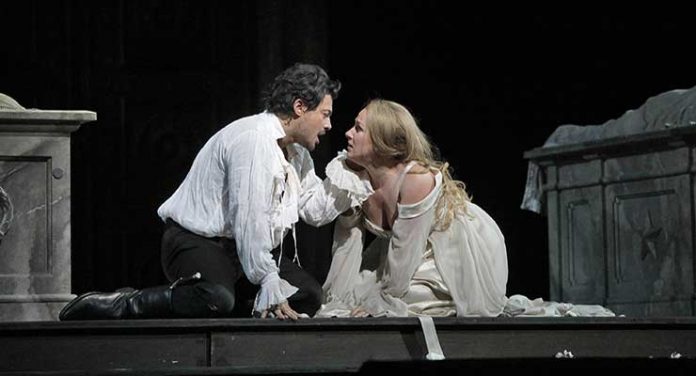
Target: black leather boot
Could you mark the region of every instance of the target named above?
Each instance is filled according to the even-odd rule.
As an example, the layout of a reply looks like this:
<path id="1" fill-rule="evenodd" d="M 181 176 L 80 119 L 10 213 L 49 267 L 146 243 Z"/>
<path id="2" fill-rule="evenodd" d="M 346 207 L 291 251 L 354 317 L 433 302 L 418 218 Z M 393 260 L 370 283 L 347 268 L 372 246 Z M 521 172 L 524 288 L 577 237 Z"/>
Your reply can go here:
<path id="1" fill-rule="evenodd" d="M 234 295 L 220 285 L 200 280 L 200 274 L 196 273 L 192 277 L 181 278 L 168 286 L 160 286 L 138 290 L 128 289 L 119 290 L 115 292 L 89 292 L 79 296 L 70 302 L 61 310 L 59 317 L 60 321 L 79 320 L 140 319 L 153 318 L 194 317 L 225 317 L 231 312 L 234 305 Z"/>
<path id="2" fill-rule="evenodd" d="M 97 320 L 120 319 L 159 318 L 166 318 L 172 315 L 171 301 L 172 289 L 168 285 L 129 291 L 119 291 L 107 293 L 97 292 L 89 292 L 79 296 L 70 302 L 61 310 L 59 317 L 60 321 L 77 320 Z"/>

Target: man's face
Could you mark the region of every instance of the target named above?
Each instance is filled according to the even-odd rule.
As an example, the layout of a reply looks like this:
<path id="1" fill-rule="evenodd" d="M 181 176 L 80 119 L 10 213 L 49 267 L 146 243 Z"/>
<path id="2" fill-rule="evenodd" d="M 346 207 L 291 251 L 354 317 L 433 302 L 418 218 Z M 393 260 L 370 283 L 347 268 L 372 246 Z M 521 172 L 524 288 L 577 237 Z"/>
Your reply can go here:
<path id="1" fill-rule="evenodd" d="M 319 143 L 319 136 L 321 136 L 331 129 L 331 123 L 330 118 L 333 111 L 333 99 L 330 95 L 326 95 L 315 109 L 305 111 L 301 116 L 301 122 L 295 141 L 311 151 L 313 151 Z"/>

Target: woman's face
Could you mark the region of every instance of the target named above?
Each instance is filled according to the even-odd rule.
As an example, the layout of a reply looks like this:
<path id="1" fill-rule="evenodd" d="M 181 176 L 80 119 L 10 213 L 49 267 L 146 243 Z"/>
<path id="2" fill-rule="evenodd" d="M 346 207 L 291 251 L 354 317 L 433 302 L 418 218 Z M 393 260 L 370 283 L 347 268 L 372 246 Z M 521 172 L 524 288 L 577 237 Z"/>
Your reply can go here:
<path id="1" fill-rule="evenodd" d="M 347 140 L 347 158 L 360 165 L 364 166 L 373 158 L 374 153 L 373 145 L 365 123 L 367 114 L 366 109 L 362 109 L 356 118 L 353 126 L 345 133 Z"/>

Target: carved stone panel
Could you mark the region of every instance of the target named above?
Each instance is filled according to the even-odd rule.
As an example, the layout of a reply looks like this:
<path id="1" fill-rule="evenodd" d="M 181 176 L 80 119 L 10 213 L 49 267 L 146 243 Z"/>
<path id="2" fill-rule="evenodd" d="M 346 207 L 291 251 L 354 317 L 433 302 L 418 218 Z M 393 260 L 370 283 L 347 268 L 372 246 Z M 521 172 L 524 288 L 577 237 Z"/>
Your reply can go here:
<path id="1" fill-rule="evenodd" d="M 602 226 L 601 188 L 596 186 L 562 191 L 559 196 L 559 211 L 560 223 L 558 228 L 560 244 L 560 257 L 559 257 L 562 292 L 560 299 L 577 303 L 594 303 L 603 301 L 604 293 L 604 256 L 602 251 L 604 240 Z"/>
<path id="2" fill-rule="evenodd" d="M 635 305 L 641 316 L 650 316 L 660 314 L 691 315 L 690 301 L 693 294 L 693 228 L 690 200 L 690 176 L 683 175 L 657 179 L 610 185 L 606 190 L 608 284 L 608 303 L 624 305 Z"/>
<path id="3" fill-rule="evenodd" d="M 597 160 L 593 160 L 587 162 L 568 164 L 558 166 L 558 180 L 557 184 L 559 189 L 586 185 L 599 184 L 602 174 L 601 161 Z"/>
<path id="4" fill-rule="evenodd" d="M 642 179 L 673 174 L 687 173 L 690 164 L 689 157 L 689 149 L 685 147 L 681 147 L 676 149 L 637 155 L 633 155 L 611 158 L 607 158 L 604 164 L 604 181 L 608 183 L 625 181 L 635 179 Z"/>
<path id="5" fill-rule="evenodd" d="M 1 286 L 14 275 L 28 276 L 32 274 L 51 274 L 50 255 L 48 226 L 51 216 L 51 187 L 48 179 L 51 161 L 50 157 L 46 158 L 10 157 L 0 157 L 0 188 L 6 202 L 11 205 L 3 216 L 5 230 L 0 234 L 0 290 L 7 290 Z M 31 249 L 33 252 L 21 253 L 11 252 L 10 249 Z"/>

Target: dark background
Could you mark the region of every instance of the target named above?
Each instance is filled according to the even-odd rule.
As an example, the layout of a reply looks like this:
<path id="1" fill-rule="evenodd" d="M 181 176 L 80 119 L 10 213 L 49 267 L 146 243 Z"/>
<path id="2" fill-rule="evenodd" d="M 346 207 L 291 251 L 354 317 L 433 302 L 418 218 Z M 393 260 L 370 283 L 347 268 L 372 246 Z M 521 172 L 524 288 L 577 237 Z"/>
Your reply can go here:
<path id="1" fill-rule="evenodd" d="M 615 10 L 571 7 L 564 10 L 494 7 L 484 10 L 448 1 L 171 1 L 30 1 L 5 3 L 0 10 L 0 90 L 28 108 L 97 111 L 98 121 L 83 126 L 72 137 L 72 229 L 73 291 L 110 290 L 124 286 L 143 287 L 164 282 L 158 261 L 162 226 L 155 210 L 179 185 L 201 145 L 214 133 L 233 119 L 258 111 L 259 91 L 270 78 L 295 61 L 318 62 L 345 85 L 334 106 L 333 129 L 315 153 L 318 174 L 345 143 L 343 135 L 366 100 L 377 96 L 395 100 L 409 107 L 480 206 L 493 215 L 506 237 L 510 272 L 508 293 L 548 298 L 547 230 L 544 216 L 519 209 L 527 175 L 523 152 L 539 146 L 561 124 L 601 124 L 643 104 L 647 98 L 669 90 L 694 87 L 694 26 L 685 9 Z M 318 230 L 301 228 L 302 264 L 322 281 L 330 263 L 331 225 Z"/>

